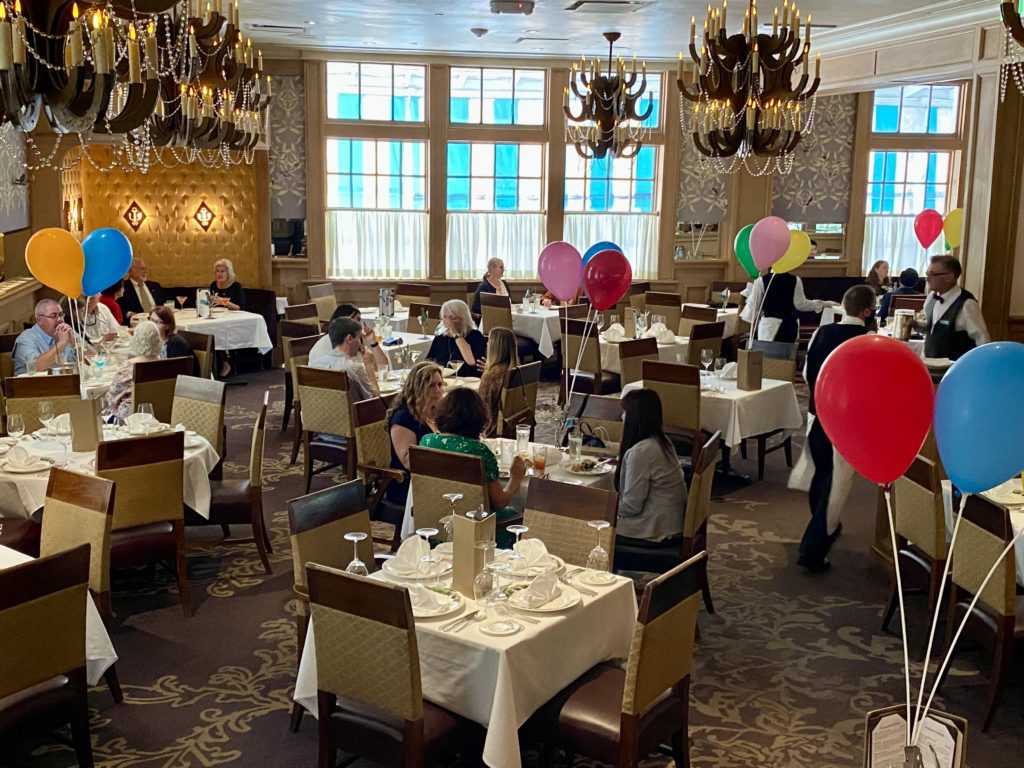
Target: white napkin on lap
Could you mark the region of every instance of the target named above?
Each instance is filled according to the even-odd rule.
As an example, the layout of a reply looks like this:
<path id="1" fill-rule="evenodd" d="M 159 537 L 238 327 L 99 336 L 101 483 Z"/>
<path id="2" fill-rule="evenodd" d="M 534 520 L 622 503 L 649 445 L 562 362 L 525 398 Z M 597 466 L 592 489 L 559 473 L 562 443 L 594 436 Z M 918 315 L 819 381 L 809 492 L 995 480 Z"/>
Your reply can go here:
<path id="1" fill-rule="evenodd" d="M 736 380 L 738 373 L 738 367 L 736 362 L 728 362 L 722 369 L 720 373 L 720 378 L 727 380 Z"/>
<path id="2" fill-rule="evenodd" d="M 16 445 L 7 452 L 5 459 L 7 466 L 18 469 L 26 469 L 34 466 L 39 462 L 37 457 L 31 454 L 21 446 Z"/>
<path id="3" fill-rule="evenodd" d="M 55 416 L 49 423 L 48 428 L 50 432 L 55 434 L 62 433 L 67 434 L 71 429 L 71 421 L 70 414 L 66 413 Z"/>
<path id="4" fill-rule="evenodd" d="M 420 567 L 420 561 L 429 553 L 429 544 L 418 536 L 413 536 L 403 541 L 394 557 L 390 561 L 389 569 L 400 574 L 415 575 Z"/>
<path id="5" fill-rule="evenodd" d="M 411 585 L 408 589 L 413 610 L 425 613 L 433 613 L 448 605 L 449 599 L 423 585 Z"/>
<path id="6" fill-rule="evenodd" d="M 540 566 L 549 562 L 549 554 L 543 541 L 537 538 L 523 539 L 514 545 L 514 550 L 525 557 L 527 565 L 531 567 Z"/>
<path id="7" fill-rule="evenodd" d="M 512 602 L 521 606 L 529 608 L 538 608 L 548 603 L 559 595 L 557 575 L 554 569 L 550 569 L 535 578 L 528 588 L 514 594 L 512 598 Z"/>
<path id="8" fill-rule="evenodd" d="M 158 422 L 153 414 L 145 414 L 137 413 L 129 415 L 124 421 L 129 430 L 133 434 L 144 434 L 150 429 L 156 426 Z"/>
<path id="9" fill-rule="evenodd" d="M 625 338 L 625 331 L 623 326 L 619 323 L 614 323 L 607 328 L 600 336 L 607 341 L 620 341 Z"/>

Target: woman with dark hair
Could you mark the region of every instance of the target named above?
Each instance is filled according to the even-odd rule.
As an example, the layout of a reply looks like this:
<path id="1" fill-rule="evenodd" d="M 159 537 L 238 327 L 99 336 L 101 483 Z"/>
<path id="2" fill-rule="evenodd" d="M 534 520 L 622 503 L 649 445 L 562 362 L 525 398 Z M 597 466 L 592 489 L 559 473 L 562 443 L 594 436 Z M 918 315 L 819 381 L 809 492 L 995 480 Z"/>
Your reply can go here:
<path id="1" fill-rule="evenodd" d="M 889 261 L 879 260 L 873 264 L 866 277 L 865 283 L 871 287 L 878 296 L 885 294 L 891 286 L 891 281 L 889 275 Z"/>
<path id="2" fill-rule="evenodd" d="M 493 436 L 500 407 L 502 391 L 508 378 L 509 371 L 519 366 L 516 338 L 513 332 L 507 328 L 497 327 L 490 331 L 488 338 L 486 364 L 482 374 L 478 392 L 488 409 L 490 418 L 485 430 L 487 436 Z"/>
<path id="3" fill-rule="evenodd" d="M 477 392 L 462 387 L 451 391 L 443 398 L 435 413 L 435 422 L 438 432 L 425 435 L 419 443 L 424 447 L 478 456 L 483 459 L 485 476 L 491 508 L 497 510 L 507 507 L 519 489 L 526 472 L 526 466 L 521 456 L 516 456 L 510 468 L 510 478 L 504 487 L 499 480 L 499 471 L 497 461 L 492 451 L 478 439 L 489 418 L 487 408 Z"/>
<path id="4" fill-rule="evenodd" d="M 150 313 L 148 319 L 156 325 L 160 333 L 163 344 L 160 358 L 192 357 L 194 353 L 190 343 L 182 336 L 176 333 L 176 322 L 173 310 L 162 305 L 153 308 Z"/>
<path id="5" fill-rule="evenodd" d="M 662 406 L 658 394 L 652 390 L 640 389 L 629 393 L 623 398 L 624 424 L 615 484 L 620 494 L 617 538 L 631 544 L 663 546 L 669 541 L 681 538 L 687 493 L 686 483 L 673 445 L 663 431 Z"/>

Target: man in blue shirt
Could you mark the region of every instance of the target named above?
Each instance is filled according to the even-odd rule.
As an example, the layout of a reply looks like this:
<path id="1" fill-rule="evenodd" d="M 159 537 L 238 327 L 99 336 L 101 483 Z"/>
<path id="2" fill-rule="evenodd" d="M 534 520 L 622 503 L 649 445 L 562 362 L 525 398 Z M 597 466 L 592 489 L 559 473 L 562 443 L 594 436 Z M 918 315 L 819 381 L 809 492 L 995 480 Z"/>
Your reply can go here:
<path id="1" fill-rule="evenodd" d="M 52 366 L 74 361 L 73 329 L 65 320 L 64 313 L 58 303 L 52 300 L 46 299 L 37 303 L 34 314 L 37 323 L 21 333 L 15 343 L 13 351 L 14 375 L 26 374 L 29 361 L 35 361 L 37 371 L 43 371 Z"/>

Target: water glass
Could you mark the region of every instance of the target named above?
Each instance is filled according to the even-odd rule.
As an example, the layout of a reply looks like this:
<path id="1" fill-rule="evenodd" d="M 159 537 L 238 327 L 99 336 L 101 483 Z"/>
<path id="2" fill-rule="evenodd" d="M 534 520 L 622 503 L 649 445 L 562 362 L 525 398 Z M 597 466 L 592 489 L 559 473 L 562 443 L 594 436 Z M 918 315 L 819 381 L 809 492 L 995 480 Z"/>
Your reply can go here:
<path id="1" fill-rule="evenodd" d="M 596 546 L 591 550 L 587 558 L 586 567 L 591 570 L 602 572 L 608 572 L 610 564 L 608 552 L 603 547 L 601 543 L 601 531 L 609 527 L 610 523 L 604 520 L 592 520 L 587 523 L 589 527 L 595 529 L 597 536 Z"/>
<path id="2" fill-rule="evenodd" d="M 516 539 L 512 551 L 506 559 L 509 573 L 525 579 L 528 575 L 528 565 L 526 556 L 520 553 L 519 546 L 522 534 L 529 531 L 528 526 L 519 524 L 507 526 L 507 531 L 515 535 Z"/>
<path id="3" fill-rule="evenodd" d="M 136 408 L 136 413 L 141 414 L 147 414 L 153 417 L 154 413 L 154 409 L 152 403 L 139 403 Z"/>
<path id="4" fill-rule="evenodd" d="M 64 455 L 62 467 L 66 468 L 69 463 L 69 449 L 73 439 L 73 429 L 69 422 L 67 428 L 59 428 L 55 435 L 58 443 L 62 445 L 64 449 Z"/>
<path id="5" fill-rule="evenodd" d="M 580 461 L 582 454 L 582 434 L 577 433 L 569 434 L 568 442 L 569 456 L 572 461 Z"/>
<path id="6" fill-rule="evenodd" d="M 382 365 L 376 369 L 376 376 L 379 387 L 382 388 L 385 386 L 388 378 L 389 371 L 387 367 Z"/>
<path id="7" fill-rule="evenodd" d="M 20 414 L 12 413 L 7 417 L 7 429 L 8 435 L 18 441 L 24 434 L 25 430 L 25 426 L 23 418 Z"/>
<path id="8" fill-rule="evenodd" d="M 516 453 L 524 458 L 528 456 L 531 429 L 530 425 L 522 424 L 516 426 L 516 440 L 515 447 Z"/>
<path id="9" fill-rule="evenodd" d="M 26 374 L 33 375 L 37 373 L 37 362 L 35 358 L 33 358 L 26 361 Z"/>
<path id="10" fill-rule="evenodd" d="M 619 324 L 619 316 L 616 314 L 612 314 L 610 317 L 610 325 L 614 325 Z"/>
<path id="11" fill-rule="evenodd" d="M 349 573 L 360 576 L 368 576 L 369 572 L 365 563 L 360 559 L 358 551 L 358 544 L 367 538 L 366 532 L 350 532 L 343 535 L 344 539 L 353 542 L 353 559 L 347 566 L 345 570 Z"/>
<path id="12" fill-rule="evenodd" d="M 495 541 L 483 541 L 475 543 L 474 548 L 482 553 L 482 568 L 475 578 L 473 586 L 475 600 L 479 602 L 485 599 L 494 590 L 494 573 L 488 566 L 493 562 L 496 545 Z"/>

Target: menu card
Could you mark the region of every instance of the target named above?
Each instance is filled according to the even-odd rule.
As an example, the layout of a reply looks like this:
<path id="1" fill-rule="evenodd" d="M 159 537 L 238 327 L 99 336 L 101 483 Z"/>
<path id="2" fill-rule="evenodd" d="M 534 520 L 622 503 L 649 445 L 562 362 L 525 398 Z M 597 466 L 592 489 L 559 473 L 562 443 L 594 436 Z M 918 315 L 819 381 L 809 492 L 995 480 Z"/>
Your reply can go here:
<path id="1" fill-rule="evenodd" d="M 934 710 L 930 711 L 922 727 L 916 751 L 908 752 L 906 746 L 906 733 L 905 704 L 900 704 L 870 712 L 866 717 L 864 767 L 869 768 L 964 768 L 965 762 L 967 721 L 963 718 Z"/>

